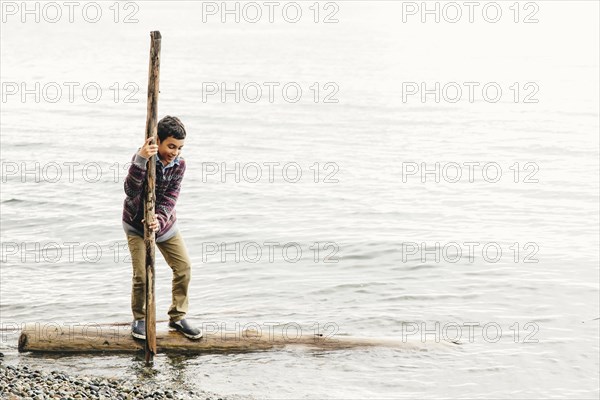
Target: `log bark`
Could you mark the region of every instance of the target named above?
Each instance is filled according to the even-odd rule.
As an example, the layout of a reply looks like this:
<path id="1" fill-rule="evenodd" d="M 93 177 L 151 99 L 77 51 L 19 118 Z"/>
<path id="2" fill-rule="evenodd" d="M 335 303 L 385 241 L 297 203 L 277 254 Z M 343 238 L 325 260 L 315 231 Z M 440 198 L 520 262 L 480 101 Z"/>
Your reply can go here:
<path id="1" fill-rule="evenodd" d="M 146 251 L 146 315 L 145 322 L 147 339 L 145 343 L 146 362 L 150 363 L 157 351 L 156 344 L 156 320 L 155 293 L 155 232 L 149 228 L 149 223 L 155 220 L 155 203 L 156 197 L 155 192 L 156 162 L 157 156 L 153 155 L 149 160 L 147 172 L 146 191 L 146 196 L 144 204 L 144 239 Z M 151 36 L 148 88 L 147 112 L 145 138 L 154 138 L 153 143 L 156 143 L 157 131 L 157 111 L 159 91 L 160 58 L 161 42 L 161 35 L 159 31 L 152 31 Z"/>
<path id="2" fill-rule="evenodd" d="M 174 331 L 157 331 L 157 353 L 211 353 L 248 352 L 274 350 L 289 346 L 307 346 L 311 348 L 325 350 L 336 350 L 379 346 L 395 348 L 410 351 L 422 351 L 431 349 L 456 347 L 455 343 L 441 342 L 422 342 L 418 340 L 405 341 L 389 339 L 354 338 L 346 336 L 333 336 L 329 337 L 312 333 L 298 333 L 297 329 L 288 329 L 256 330 L 252 329 L 223 331 L 216 328 L 204 332 L 204 336 L 199 340 L 191 340 Z M 21 333 L 18 348 L 20 352 L 55 353 L 136 352 L 145 350 L 144 341 L 132 338 L 130 326 L 116 325 L 110 326 L 93 324 L 68 326 L 55 323 L 43 324 L 26 324 Z"/>

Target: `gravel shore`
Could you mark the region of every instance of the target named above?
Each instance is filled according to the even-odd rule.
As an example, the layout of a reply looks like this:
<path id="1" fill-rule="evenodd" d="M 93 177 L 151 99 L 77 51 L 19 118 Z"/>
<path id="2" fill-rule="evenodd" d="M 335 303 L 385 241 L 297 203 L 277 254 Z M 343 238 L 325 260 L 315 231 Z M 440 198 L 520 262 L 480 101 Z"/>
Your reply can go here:
<path id="1" fill-rule="evenodd" d="M 9 365 L 2 365 L 0 360 L 0 398 L 9 400 L 26 399 L 40 400 L 45 399 L 62 399 L 66 400 L 77 399 L 117 399 L 121 400 L 138 399 L 195 399 L 218 400 L 236 400 L 242 398 L 235 396 L 226 398 L 210 393 L 185 390 L 172 390 L 163 388 L 156 384 L 150 383 L 135 383 L 130 380 L 88 376 L 70 375 L 57 371 L 48 372 L 34 369 L 24 365 L 13 366 Z"/>

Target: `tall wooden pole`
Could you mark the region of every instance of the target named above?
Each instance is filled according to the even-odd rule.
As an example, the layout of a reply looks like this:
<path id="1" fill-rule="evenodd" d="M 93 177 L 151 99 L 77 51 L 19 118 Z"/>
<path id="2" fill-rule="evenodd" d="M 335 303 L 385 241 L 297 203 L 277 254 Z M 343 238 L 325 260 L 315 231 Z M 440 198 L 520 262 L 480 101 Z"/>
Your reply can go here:
<path id="1" fill-rule="evenodd" d="M 157 155 L 153 155 L 150 159 L 148 164 L 146 186 L 146 197 L 144 203 L 144 217 L 145 221 L 144 232 L 144 239 L 146 251 L 146 312 L 145 325 L 146 329 L 145 358 L 147 364 L 151 363 L 156 352 L 156 320 L 155 293 L 155 233 L 149 226 L 150 222 L 155 221 L 155 184 Z M 159 90 L 160 57 L 161 43 L 161 35 L 159 31 L 151 31 L 151 40 L 149 70 L 146 128 L 145 138 L 154 138 L 153 143 L 156 144 L 157 128 L 157 110 Z"/>

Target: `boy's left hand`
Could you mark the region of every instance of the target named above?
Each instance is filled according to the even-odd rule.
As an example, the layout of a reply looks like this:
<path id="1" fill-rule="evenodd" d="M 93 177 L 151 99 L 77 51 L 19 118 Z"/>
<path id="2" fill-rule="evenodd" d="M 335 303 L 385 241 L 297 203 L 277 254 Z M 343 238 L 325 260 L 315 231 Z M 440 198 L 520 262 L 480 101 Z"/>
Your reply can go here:
<path id="1" fill-rule="evenodd" d="M 153 221 L 150 221 L 149 226 L 154 232 L 157 232 L 159 229 L 159 225 L 158 216 L 156 213 Z M 143 223 L 146 221 L 143 218 L 141 222 Z"/>

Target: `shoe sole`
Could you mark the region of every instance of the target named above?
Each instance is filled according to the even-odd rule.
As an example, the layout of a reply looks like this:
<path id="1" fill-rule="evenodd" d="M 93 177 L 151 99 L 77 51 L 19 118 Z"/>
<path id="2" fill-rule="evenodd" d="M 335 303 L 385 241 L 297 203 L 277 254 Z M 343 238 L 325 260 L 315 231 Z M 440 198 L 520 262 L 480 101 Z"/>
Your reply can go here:
<path id="1" fill-rule="evenodd" d="M 176 328 L 169 326 L 170 331 L 174 331 L 178 332 L 182 334 L 186 337 L 194 340 L 199 339 L 203 336 L 202 332 L 197 335 L 190 335 Z"/>
<path id="2" fill-rule="evenodd" d="M 132 336 L 135 338 L 143 340 L 146 340 L 146 336 L 145 336 L 138 334 L 132 332 Z"/>

